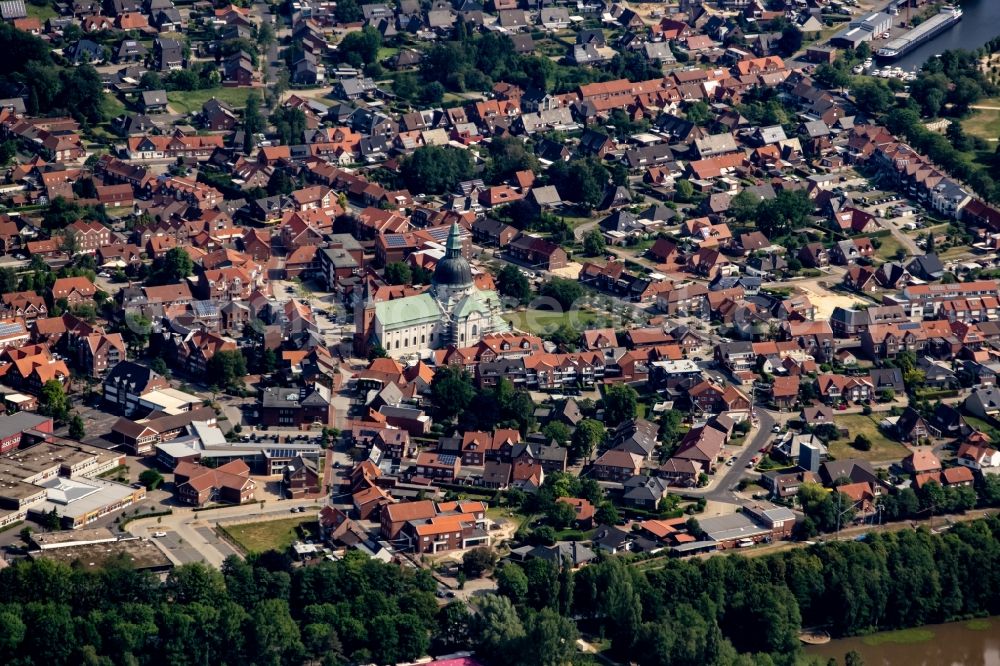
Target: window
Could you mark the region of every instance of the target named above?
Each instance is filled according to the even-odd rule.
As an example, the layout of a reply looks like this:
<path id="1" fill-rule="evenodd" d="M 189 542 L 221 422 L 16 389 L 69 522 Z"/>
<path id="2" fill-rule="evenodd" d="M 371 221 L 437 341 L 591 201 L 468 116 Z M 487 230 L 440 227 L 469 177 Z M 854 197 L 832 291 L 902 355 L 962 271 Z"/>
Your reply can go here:
<path id="1" fill-rule="evenodd" d="M 395 348 L 398 349 L 399 347 L 399 342 L 398 338 L 395 342 Z"/>
<path id="2" fill-rule="evenodd" d="M 422 334 L 421 337 L 420 341 L 422 344 L 425 343 L 425 338 L 426 336 Z"/>
<path id="3" fill-rule="evenodd" d="M 472 336 L 475 337 L 478 333 L 478 326 L 475 324 L 473 324 L 472 329 Z"/>

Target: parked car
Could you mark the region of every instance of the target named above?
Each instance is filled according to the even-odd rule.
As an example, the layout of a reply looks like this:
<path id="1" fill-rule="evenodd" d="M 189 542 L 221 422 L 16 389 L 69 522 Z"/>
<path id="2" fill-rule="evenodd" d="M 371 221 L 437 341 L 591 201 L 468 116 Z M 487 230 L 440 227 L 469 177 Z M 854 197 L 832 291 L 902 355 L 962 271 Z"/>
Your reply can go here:
<path id="1" fill-rule="evenodd" d="M 156 532 L 155 532 L 151 535 L 155 538 L 159 538 L 166 537 L 166 532 L 160 531 Z"/>

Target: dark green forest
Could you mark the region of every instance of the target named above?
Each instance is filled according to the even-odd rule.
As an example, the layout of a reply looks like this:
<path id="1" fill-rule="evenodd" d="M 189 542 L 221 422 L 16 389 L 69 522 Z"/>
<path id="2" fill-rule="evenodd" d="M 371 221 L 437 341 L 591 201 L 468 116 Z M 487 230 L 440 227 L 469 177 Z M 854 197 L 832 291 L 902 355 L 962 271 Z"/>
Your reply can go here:
<path id="1" fill-rule="evenodd" d="M 577 636 L 610 643 L 610 657 L 649 666 L 791 664 L 801 657 L 797 637 L 800 627 L 824 627 L 836 637 L 1000 612 L 1000 520 L 994 517 L 956 525 L 939 536 L 922 529 L 870 535 L 867 540 L 821 544 L 763 557 L 717 556 L 702 560 L 660 559 L 633 566 L 611 557 L 574 573 L 542 560 L 502 565 L 496 572 L 499 594 L 475 597 L 475 612 L 458 600 L 440 608 L 430 572 L 382 564 L 354 552 L 343 560 L 299 568 L 274 551 L 242 561 L 231 557 L 220 572 L 199 564 L 174 569 L 165 582 L 121 564 L 97 571 L 45 561 L 21 561 L 0 572 L 0 650 L 6 664 L 319 664 L 388 663 L 472 649 L 485 664 L 549 665 L 594 663 L 592 657 L 574 653 Z"/>

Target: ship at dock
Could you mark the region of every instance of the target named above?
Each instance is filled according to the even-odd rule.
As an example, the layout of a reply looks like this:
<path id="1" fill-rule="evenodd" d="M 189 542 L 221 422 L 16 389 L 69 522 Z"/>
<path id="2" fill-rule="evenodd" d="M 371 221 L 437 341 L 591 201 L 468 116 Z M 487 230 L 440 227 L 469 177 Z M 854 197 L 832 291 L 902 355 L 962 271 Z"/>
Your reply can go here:
<path id="1" fill-rule="evenodd" d="M 961 8 L 953 6 L 944 6 L 937 15 L 932 17 L 900 36 L 889 41 L 875 52 L 878 57 L 883 60 L 894 60 L 900 58 L 921 44 L 931 39 L 959 22 L 963 16 Z"/>

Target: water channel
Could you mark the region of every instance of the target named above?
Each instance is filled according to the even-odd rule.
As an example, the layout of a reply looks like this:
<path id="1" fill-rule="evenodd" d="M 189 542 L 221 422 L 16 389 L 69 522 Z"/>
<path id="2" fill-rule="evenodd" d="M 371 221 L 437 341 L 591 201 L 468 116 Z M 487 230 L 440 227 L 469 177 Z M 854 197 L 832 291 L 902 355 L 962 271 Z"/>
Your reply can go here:
<path id="1" fill-rule="evenodd" d="M 959 4 L 963 11 L 962 20 L 956 25 L 915 49 L 891 64 L 909 72 L 915 66 L 918 70 L 927 59 L 946 50 L 961 49 L 971 50 L 979 47 L 1000 34 L 1000 0 L 965 0 Z"/>
<path id="2" fill-rule="evenodd" d="M 825 665 L 827 658 L 834 657 L 842 665 L 846 653 L 853 650 L 860 654 L 866 666 L 1000 666 L 1000 616 L 961 622 L 926 626 L 915 629 L 834 640 L 824 645 L 805 647 L 805 653 L 819 664 Z"/>

